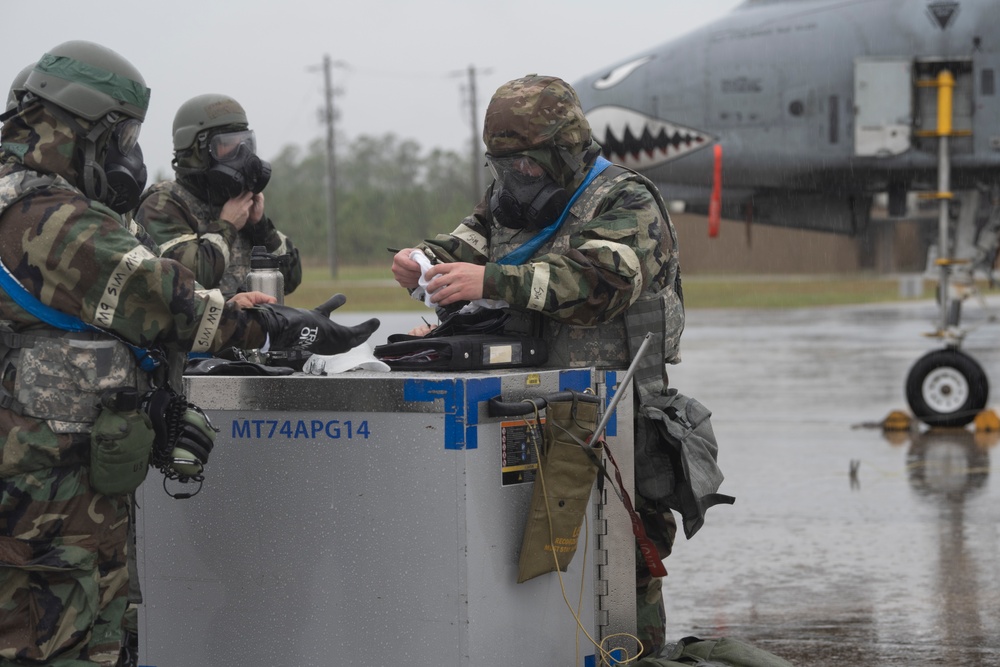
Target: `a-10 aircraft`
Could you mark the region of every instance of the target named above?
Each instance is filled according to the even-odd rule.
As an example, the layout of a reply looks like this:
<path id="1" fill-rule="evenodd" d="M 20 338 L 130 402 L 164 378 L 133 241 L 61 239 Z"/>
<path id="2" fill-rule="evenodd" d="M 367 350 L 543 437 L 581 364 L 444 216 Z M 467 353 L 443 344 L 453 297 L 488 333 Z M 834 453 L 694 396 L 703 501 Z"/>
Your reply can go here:
<path id="1" fill-rule="evenodd" d="M 965 332 L 960 325 L 961 302 L 974 293 L 976 272 L 991 274 L 1000 243 L 1000 5 L 996 0 L 747 0 L 725 16 L 682 37 L 624 59 L 573 84 L 607 158 L 643 172 L 661 187 L 667 199 L 685 201 L 688 211 L 708 213 L 710 227 L 721 217 L 849 235 L 864 234 L 870 225 L 874 196 L 886 193 L 890 218 L 905 215 L 912 194 L 928 199 L 937 212 L 938 236 L 934 259 L 940 315 L 935 335 L 945 345 L 915 362 L 906 381 L 906 397 L 915 415 L 930 426 L 966 425 L 985 406 L 989 392 L 985 372 L 973 358 L 959 349 Z"/>

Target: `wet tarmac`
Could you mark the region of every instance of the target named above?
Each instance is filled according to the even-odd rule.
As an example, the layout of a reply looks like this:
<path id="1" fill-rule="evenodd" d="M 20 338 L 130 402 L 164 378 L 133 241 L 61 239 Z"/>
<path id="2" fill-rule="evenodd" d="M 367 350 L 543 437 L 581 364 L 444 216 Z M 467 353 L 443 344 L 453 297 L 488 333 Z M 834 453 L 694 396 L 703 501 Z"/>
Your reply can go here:
<path id="1" fill-rule="evenodd" d="M 683 363 L 671 370 L 672 384 L 711 408 L 725 481 L 720 491 L 736 497 L 736 505 L 711 508 L 704 528 L 689 541 L 679 535 L 665 584 L 669 639 L 721 636 L 740 637 L 804 667 L 933 665 L 972 666 L 1000 664 L 1000 490 L 994 461 L 1000 454 L 995 439 L 965 429 L 888 434 L 873 426 L 894 410 L 908 411 L 903 386 L 911 363 L 939 345 L 923 334 L 931 331 L 938 311 L 931 301 L 885 305 L 790 310 L 691 310 L 682 343 Z M 966 323 L 982 326 L 969 335 L 963 348 L 984 365 L 1000 404 L 1000 324 L 986 324 L 987 310 L 967 307 Z M 388 315 L 372 341 L 419 323 L 418 315 Z"/>
<path id="2" fill-rule="evenodd" d="M 865 424 L 882 421 L 891 410 L 906 410 L 904 380 L 913 361 L 939 345 L 922 334 L 932 330 L 936 311 L 932 301 L 885 306 L 845 307 L 787 311 L 690 311 L 682 348 L 684 361 L 672 374 L 672 384 L 709 405 L 720 446 L 720 465 L 727 478 L 721 490 L 737 497 L 736 505 L 711 509 L 705 527 L 688 542 L 680 537 L 667 564 L 668 635 L 740 636 L 799 665 L 819 667 L 849 665 L 1000 665 L 1000 533 L 1000 494 L 994 461 L 999 454 L 994 438 L 976 436 L 969 430 L 887 435 Z M 964 348 L 984 364 L 993 387 L 1000 387 L 1000 325 L 992 324 L 972 332 Z M 969 308 L 968 323 L 985 321 L 985 311 Z"/>

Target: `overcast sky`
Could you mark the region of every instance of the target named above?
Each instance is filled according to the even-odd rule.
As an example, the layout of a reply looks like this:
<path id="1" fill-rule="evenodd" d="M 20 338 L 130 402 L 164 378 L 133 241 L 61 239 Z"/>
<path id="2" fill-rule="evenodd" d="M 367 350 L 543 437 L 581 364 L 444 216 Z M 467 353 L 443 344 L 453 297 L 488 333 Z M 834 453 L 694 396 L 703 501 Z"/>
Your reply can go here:
<path id="1" fill-rule="evenodd" d="M 1 81 L 7 87 L 19 70 L 59 43 L 77 38 L 97 42 L 120 53 L 137 67 L 153 92 L 141 139 L 151 181 L 158 172 L 171 177 L 171 128 L 175 110 L 188 98 L 209 92 L 230 94 L 242 104 L 257 135 L 259 155 L 270 161 L 288 143 L 304 147 L 326 136 L 320 113 L 324 104 L 323 59 L 326 54 L 332 59 L 338 141 L 350 141 L 361 135 L 381 136 L 388 133 L 419 142 L 424 153 L 435 147 L 467 152 L 472 134 L 468 68 L 475 68 L 478 124 L 493 92 L 505 81 L 533 72 L 561 77 L 571 83 L 642 50 L 688 32 L 726 14 L 743 0 L 351 0 L 168 0 L 128 2 L 101 0 L 46 0 L 42 2 L 4 3 Z"/>

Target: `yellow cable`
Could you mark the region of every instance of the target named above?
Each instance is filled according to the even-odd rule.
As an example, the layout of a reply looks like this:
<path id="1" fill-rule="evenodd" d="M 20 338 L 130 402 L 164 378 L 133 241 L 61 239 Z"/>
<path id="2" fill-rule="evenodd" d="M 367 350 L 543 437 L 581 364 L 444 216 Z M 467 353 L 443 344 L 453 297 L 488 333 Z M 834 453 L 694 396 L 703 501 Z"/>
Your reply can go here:
<path id="1" fill-rule="evenodd" d="M 554 540 L 554 532 L 542 467 L 541 457 L 535 432 L 525 420 L 528 430 L 529 438 L 534 448 L 538 465 L 538 477 L 541 484 L 543 497 L 549 529 L 550 542 L 555 568 L 560 584 L 563 600 L 578 626 L 575 639 L 577 664 L 579 664 L 578 632 L 582 632 L 594 647 L 600 656 L 600 665 L 624 665 L 636 661 L 642 652 L 643 646 L 641 641 L 635 636 L 628 633 L 618 633 L 610 635 L 600 642 L 596 641 L 582 624 L 579 616 L 579 612 L 574 610 L 568 599 L 560 568 Z M 639 647 L 636 656 L 629 656 L 627 649 L 621 647 L 608 649 L 604 649 L 604 644 L 614 637 L 624 637 L 634 639 Z M 582 607 L 583 585 L 583 578 L 586 573 L 586 554 L 581 579 L 580 603 Z M 610 653 L 618 649 L 626 656 L 622 659 L 617 659 Z M 585 553 L 589 543 L 589 523 L 584 514 L 587 527 L 587 532 L 585 544 Z M 540 421 L 537 406 L 534 406 L 536 426 Z"/>

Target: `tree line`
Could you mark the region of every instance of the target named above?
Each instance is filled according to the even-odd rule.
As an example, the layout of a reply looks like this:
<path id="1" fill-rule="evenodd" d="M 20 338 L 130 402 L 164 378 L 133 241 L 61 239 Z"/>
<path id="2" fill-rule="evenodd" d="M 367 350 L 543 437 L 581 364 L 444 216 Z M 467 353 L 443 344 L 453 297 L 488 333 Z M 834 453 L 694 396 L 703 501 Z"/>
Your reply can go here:
<path id="1" fill-rule="evenodd" d="M 424 154 L 417 142 L 388 134 L 381 137 L 361 136 L 351 141 L 344 150 L 338 150 L 335 163 L 336 243 L 338 265 L 385 264 L 388 247 L 405 247 L 440 233 L 452 231 L 473 208 L 471 162 L 452 151 L 436 149 Z M 305 263 L 321 265 L 327 263 L 328 223 L 326 194 L 327 172 L 325 145 L 318 139 L 305 149 L 295 145 L 286 146 L 272 162 L 272 176 L 265 193 L 267 213 L 299 249 Z"/>

